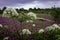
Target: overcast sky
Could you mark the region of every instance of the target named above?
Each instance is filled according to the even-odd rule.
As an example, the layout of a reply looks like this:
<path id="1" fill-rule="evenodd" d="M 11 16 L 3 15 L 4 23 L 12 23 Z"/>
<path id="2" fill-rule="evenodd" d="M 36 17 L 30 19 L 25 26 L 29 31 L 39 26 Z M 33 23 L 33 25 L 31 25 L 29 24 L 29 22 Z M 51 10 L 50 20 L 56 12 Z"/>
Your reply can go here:
<path id="1" fill-rule="evenodd" d="M 4 6 L 16 8 L 22 8 L 22 7 L 26 9 L 37 7 L 35 8 L 50 8 L 54 6 L 55 4 L 56 7 L 60 7 L 60 0 L 0 0 L 0 7 L 4 7 Z"/>

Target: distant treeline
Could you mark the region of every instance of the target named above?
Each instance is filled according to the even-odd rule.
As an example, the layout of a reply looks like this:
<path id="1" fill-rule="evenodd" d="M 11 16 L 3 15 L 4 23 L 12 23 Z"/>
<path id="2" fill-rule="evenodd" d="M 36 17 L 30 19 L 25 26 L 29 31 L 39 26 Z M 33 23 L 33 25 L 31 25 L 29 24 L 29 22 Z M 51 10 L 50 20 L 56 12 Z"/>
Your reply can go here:
<path id="1" fill-rule="evenodd" d="M 19 13 L 23 12 L 25 13 L 32 12 L 37 13 L 41 14 L 39 13 L 46 14 L 44 13 L 48 14 L 52 12 L 53 10 L 54 12 L 54 9 L 60 10 L 60 8 L 57 8 L 54 7 L 50 8 L 43 9 L 37 8 L 32 8 L 34 9 L 30 8 L 27 10 L 23 8 L 17 9 L 16 7 L 16 11 Z M 0 14 L 4 13 L 2 12 L 8 7 L 4 7 L 1 9 L 0 7 Z"/>

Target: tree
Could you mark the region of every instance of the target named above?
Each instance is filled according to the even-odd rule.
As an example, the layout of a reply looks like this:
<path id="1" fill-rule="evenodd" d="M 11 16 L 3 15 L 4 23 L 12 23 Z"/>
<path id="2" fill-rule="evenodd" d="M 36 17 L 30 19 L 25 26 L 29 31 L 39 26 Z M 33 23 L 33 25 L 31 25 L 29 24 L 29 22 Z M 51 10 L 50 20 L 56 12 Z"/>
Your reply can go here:
<path id="1" fill-rule="evenodd" d="M 3 10 L 4 11 L 7 7 L 3 7 L 2 11 Z"/>

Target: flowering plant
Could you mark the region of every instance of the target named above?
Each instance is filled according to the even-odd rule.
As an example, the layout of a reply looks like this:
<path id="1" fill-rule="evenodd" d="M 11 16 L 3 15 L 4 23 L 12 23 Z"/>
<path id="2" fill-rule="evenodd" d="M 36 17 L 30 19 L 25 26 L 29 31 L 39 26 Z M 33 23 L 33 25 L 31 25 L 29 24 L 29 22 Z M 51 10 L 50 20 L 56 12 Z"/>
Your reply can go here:
<path id="1" fill-rule="evenodd" d="M 19 15 L 15 9 L 13 8 L 9 8 L 5 9 L 2 15 L 2 17 L 6 17 L 9 18 L 15 16 L 13 17 L 17 17 Z"/>

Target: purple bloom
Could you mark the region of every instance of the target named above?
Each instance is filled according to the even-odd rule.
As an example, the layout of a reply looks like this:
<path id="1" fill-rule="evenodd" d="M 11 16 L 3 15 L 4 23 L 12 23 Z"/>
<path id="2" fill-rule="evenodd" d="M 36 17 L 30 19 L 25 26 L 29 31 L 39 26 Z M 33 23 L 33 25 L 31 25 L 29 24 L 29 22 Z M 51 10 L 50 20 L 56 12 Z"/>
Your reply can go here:
<path id="1" fill-rule="evenodd" d="M 12 40 L 16 40 L 15 36 L 14 38 L 13 36 Z"/>
<path id="2" fill-rule="evenodd" d="M 10 30 L 12 32 L 19 28 L 20 26 L 20 22 L 11 18 L 7 18 L 4 17 L 0 18 L 0 24 L 4 25 L 3 26 L 8 28 L 8 30 Z"/>

